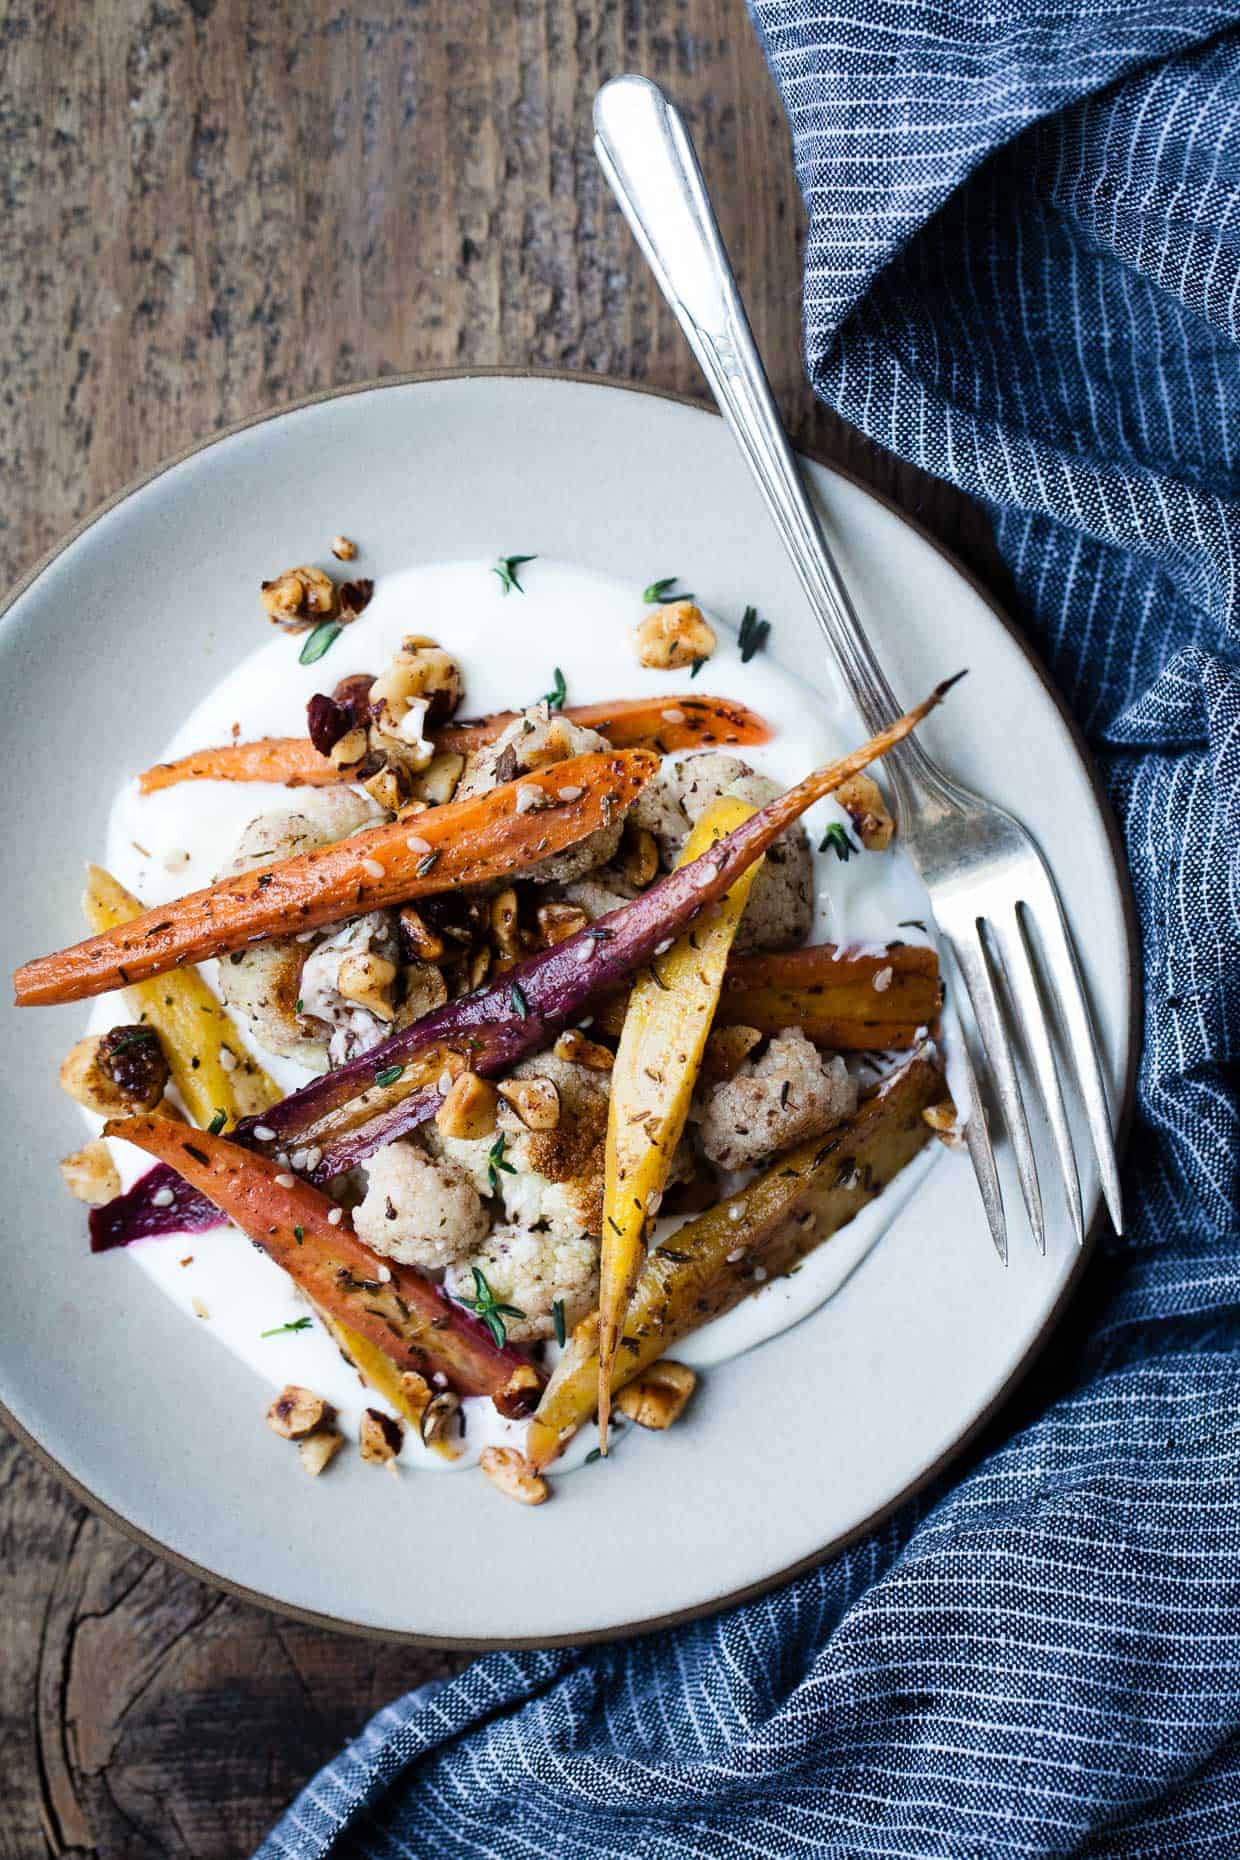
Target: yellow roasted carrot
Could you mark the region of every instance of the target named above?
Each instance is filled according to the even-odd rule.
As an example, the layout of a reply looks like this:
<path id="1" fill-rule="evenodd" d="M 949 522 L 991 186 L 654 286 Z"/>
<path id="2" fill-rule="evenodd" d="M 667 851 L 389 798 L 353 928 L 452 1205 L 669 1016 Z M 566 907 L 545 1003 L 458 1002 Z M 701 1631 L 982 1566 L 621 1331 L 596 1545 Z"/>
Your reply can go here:
<path id="1" fill-rule="evenodd" d="M 193 1121 L 206 1127 L 223 1111 L 226 1127 L 275 1103 L 281 1094 L 274 1081 L 246 1050 L 221 1003 L 196 968 L 185 968 L 156 979 L 139 982 L 124 990 L 129 1010 L 157 1031 L 174 1081 Z M 91 865 L 83 900 L 84 914 L 92 930 L 100 934 L 142 915 L 145 906 L 104 868 Z"/>
<path id="2" fill-rule="evenodd" d="M 611 1380 L 615 1352 L 676 1147 L 680 1141 L 734 936 L 762 859 L 745 870 L 717 905 L 637 978 L 631 994 L 612 1075 L 606 1150 L 601 1255 L 598 1412 L 601 1450 L 606 1452 Z M 689 836 L 679 863 L 688 864 L 757 811 L 745 802 L 724 795 L 704 813 Z"/>
<path id="3" fill-rule="evenodd" d="M 613 1395 L 686 1336 L 731 1309 L 765 1282 L 793 1271 L 802 1259 L 855 1217 L 921 1150 L 932 1134 L 921 1113 L 944 1096 L 943 1079 L 930 1048 L 915 1053 L 837 1129 L 789 1150 L 739 1192 L 681 1226 L 664 1247 L 651 1248 L 639 1275 L 610 1381 Z M 547 1465 L 596 1409 L 598 1381 L 597 1318 L 590 1316 L 577 1326 L 545 1389 L 527 1435 L 525 1454 L 536 1470 Z"/>

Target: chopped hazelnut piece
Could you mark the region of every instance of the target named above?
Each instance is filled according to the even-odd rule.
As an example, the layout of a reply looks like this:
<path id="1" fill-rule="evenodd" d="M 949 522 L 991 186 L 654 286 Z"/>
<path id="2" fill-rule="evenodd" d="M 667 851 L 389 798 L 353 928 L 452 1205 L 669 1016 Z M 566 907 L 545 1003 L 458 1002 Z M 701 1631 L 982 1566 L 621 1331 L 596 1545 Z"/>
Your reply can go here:
<path id="1" fill-rule="evenodd" d="M 540 936 L 544 946 L 550 947 L 558 944 L 585 929 L 590 921 L 588 915 L 580 906 L 561 902 L 554 902 L 541 906 L 537 912 L 537 920 Z"/>
<path id="2" fill-rule="evenodd" d="M 550 1079 L 536 1078 L 504 1081 L 498 1087 L 499 1095 L 515 1112 L 527 1129 L 541 1131 L 556 1129 L 560 1120 L 560 1101 L 558 1089 Z"/>
<path id="3" fill-rule="evenodd" d="M 490 909 L 490 929 L 495 945 L 504 956 L 516 956 L 521 950 L 516 891 L 512 887 L 507 887 L 494 896 Z"/>
<path id="4" fill-rule="evenodd" d="M 107 1144 L 100 1139 L 89 1143 L 80 1150 L 64 1157 L 59 1165 L 62 1178 L 69 1190 L 78 1200 L 90 1205 L 103 1205 L 121 1192 L 121 1181 Z"/>
<path id="5" fill-rule="evenodd" d="M 923 1120 L 946 1147 L 956 1149 L 963 1145 L 964 1137 L 958 1121 L 957 1109 L 951 1099 L 945 1099 L 939 1103 L 925 1108 L 922 1112 Z"/>
<path id="6" fill-rule="evenodd" d="M 542 1379 L 533 1365 L 525 1364 L 515 1370 L 503 1387 L 493 1398 L 494 1404 L 501 1415 L 511 1419 L 520 1418 L 530 1413 L 537 1405 L 542 1390 Z"/>
<path id="7" fill-rule="evenodd" d="M 616 1396 L 616 1405 L 626 1416 L 644 1428 L 661 1431 L 671 1426 L 681 1415 L 696 1385 L 696 1374 L 685 1365 L 666 1359 L 657 1362 L 625 1386 Z"/>
<path id="8" fill-rule="evenodd" d="M 60 1067 L 59 1078 L 63 1089 L 92 1112 L 105 1117 L 152 1110 L 160 1103 L 169 1078 L 169 1067 L 156 1029 L 137 1022 L 82 1039 L 73 1046 Z"/>
<path id="9" fill-rule="evenodd" d="M 284 571 L 278 578 L 261 583 L 262 605 L 273 623 L 295 630 L 314 624 L 332 615 L 336 611 L 337 595 L 336 586 L 329 575 L 317 568 L 305 565 Z"/>
<path id="10" fill-rule="evenodd" d="M 415 1371 L 406 1371 L 400 1376 L 399 1385 L 402 1403 L 408 1419 L 421 1431 L 423 1418 L 432 1398 L 432 1390 L 425 1377 Z"/>
<path id="11" fill-rule="evenodd" d="M 862 844 L 867 850 L 886 850 L 895 834 L 895 823 L 877 784 L 869 774 L 860 772 L 847 780 L 834 791 L 833 797 L 847 813 Z"/>
<path id="12" fill-rule="evenodd" d="M 484 1474 L 493 1485 L 505 1495 L 525 1505 L 539 1505 L 550 1496 L 547 1482 L 532 1470 L 525 1458 L 517 1449 L 508 1447 L 486 1447 L 481 1454 L 479 1463 Z"/>
<path id="13" fill-rule="evenodd" d="M 702 1072 L 704 1077 L 713 1081 L 722 1081 L 732 1078 L 749 1055 L 761 1043 L 762 1033 L 751 1027 L 738 1025 L 714 1027 L 707 1039 L 703 1057 Z"/>
<path id="14" fill-rule="evenodd" d="M 390 764 L 386 764 L 373 775 L 367 778 L 362 785 L 371 796 L 381 807 L 394 814 L 400 812 L 408 798 L 406 778 L 402 770 Z"/>
<path id="15" fill-rule="evenodd" d="M 495 1087 L 475 1074 L 467 1071 L 461 1074 L 453 1083 L 436 1115 L 435 1121 L 440 1133 L 446 1137 L 477 1139 L 491 1134 L 495 1130 L 498 1096 Z"/>
<path id="16" fill-rule="evenodd" d="M 286 1385 L 267 1410 L 266 1421 L 272 1431 L 287 1439 L 302 1439 L 334 1420 L 335 1411 L 323 1398 L 307 1388 L 297 1385 Z"/>
<path id="17" fill-rule="evenodd" d="M 423 1442 L 428 1445 L 435 1444 L 444 1448 L 448 1446 L 449 1433 L 460 1412 L 460 1401 L 457 1395 L 449 1391 L 443 1391 L 432 1398 L 424 1410 L 421 1418 L 420 1429 Z"/>
<path id="18" fill-rule="evenodd" d="M 642 827 L 631 831 L 627 826 L 618 862 L 619 867 L 629 882 L 639 889 L 645 889 L 659 873 L 659 855 L 657 843 L 652 833 Z"/>
<path id="19" fill-rule="evenodd" d="M 470 960 L 468 976 L 470 989 L 474 990 L 481 986 L 489 974 L 492 962 L 492 953 L 489 948 L 483 947 L 474 952 Z"/>
<path id="20" fill-rule="evenodd" d="M 388 959 L 369 952 L 355 951 L 344 956 L 339 963 L 336 986 L 341 996 L 356 1003 L 383 1021 L 391 1021 L 394 1016 L 392 993 L 397 972 L 396 965 Z"/>
<path id="21" fill-rule="evenodd" d="M 359 1448 L 362 1460 L 370 1464 L 383 1464 L 394 1460 L 400 1452 L 403 1441 L 403 1429 L 397 1420 L 378 1409 L 368 1408 L 363 1411 L 359 1431 Z"/>
<path id="22" fill-rule="evenodd" d="M 315 1477 L 320 1475 L 344 1444 L 342 1435 L 336 1428 L 324 1428 L 299 1441 L 299 1457 L 304 1468 L 309 1475 Z"/>
<path id="23" fill-rule="evenodd" d="M 451 801 L 465 766 L 465 757 L 457 752 L 444 751 L 434 755 L 424 770 L 413 778 L 413 789 L 416 796 L 431 805 L 443 805 Z"/>
<path id="24" fill-rule="evenodd" d="M 333 538 L 331 545 L 331 552 L 337 559 L 345 561 L 353 560 L 358 552 L 356 544 L 346 536 L 339 534 Z"/>
<path id="25" fill-rule="evenodd" d="M 716 647 L 716 636 L 696 605 L 688 600 L 669 603 L 650 613 L 639 623 L 634 636 L 638 662 L 647 668 L 678 669 L 709 658 Z"/>
<path id="26" fill-rule="evenodd" d="M 329 758 L 335 767 L 342 769 L 351 767 L 362 762 L 368 752 L 369 742 L 367 731 L 359 726 L 349 730 L 334 744 L 329 753 Z"/>
<path id="27" fill-rule="evenodd" d="M 430 927 L 417 907 L 406 903 L 399 911 L 398 922 L 402 953 L 414 959 L 426 962 L 437 962 L 444 956 L 446 945 L 443 937 Z"/>
<path id="28" fill-rule="evenodd" d="M 609 1072 L 614 1068 L 615 1057 L 609 1048 L 588 1038 L 577 1029 L 568 1029 L 556 1040 L 553 1050 L 555 1056 L 566 1061 L 580 1064 L 593 1071 Z"/>

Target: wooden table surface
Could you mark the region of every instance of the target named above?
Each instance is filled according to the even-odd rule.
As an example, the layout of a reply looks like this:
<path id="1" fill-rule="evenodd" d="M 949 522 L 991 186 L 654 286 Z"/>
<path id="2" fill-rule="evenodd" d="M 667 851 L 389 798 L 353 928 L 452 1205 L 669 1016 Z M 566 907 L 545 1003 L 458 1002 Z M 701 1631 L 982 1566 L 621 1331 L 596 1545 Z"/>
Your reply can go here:
<path id="1" fill-rule="evenodd" d="M 767 363 L 794 437 L 891 494 L 994 581 L 986 521 L 954 495 L 875 451 L 817 407 L 801 372 L 799 320 L 801 215 L 784 120 L 740 0 L 253 0 L 12 0 L 0 13 L 0 107 L 5 187 L 0 229 L 0 578 L 13 579 L 92 506 L 168 454 L 234 420 L 325 387 L 411 369 L 500 363 L 588 368 L 705 396 L 695 365 L 643 267 L 590 154 L 590 101 L 602 80 L 629 68 L 663 81 L 688 113 Z M 0 1860 L 60 1854 L 224 1860 L 247 1854 L 299 1785 L 388 1698 L 464 1659 L 345 1638 L 263 1614 L 168 1567 L 83 1508 L 16 1444 L 0 1436 L 0 1591 L 6 1642 L 0 1666 Z"/>

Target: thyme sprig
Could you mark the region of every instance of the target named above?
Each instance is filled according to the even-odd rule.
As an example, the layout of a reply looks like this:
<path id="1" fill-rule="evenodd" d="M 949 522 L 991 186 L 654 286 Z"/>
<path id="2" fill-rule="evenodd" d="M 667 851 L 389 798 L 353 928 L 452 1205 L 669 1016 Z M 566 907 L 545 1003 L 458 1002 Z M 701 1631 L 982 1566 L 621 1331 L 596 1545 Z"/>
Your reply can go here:
<path id="1" fill-rule="evenodd" d="M 523 1319 L 526 1315 L 523 1310 L 515 1306 L 497 1301 L 482 1270 L 475 1266 L 472 1271 L 475 1287 L 474 1298 L 458 1297 L 458 1301 L 474 1312 L 486 1326 L 498 1348 L 504 1348 L 507 1340 L 505 1318 Z"/>
<path id="2" fill-rule="evenodd" d="M 500 556 L 492 571 L 500 581 L 502 593 L 506 596 L 513 591 L 524 594 L 525 590 L 519 578 L 518 571 L 526 564 L 539 558 L 532 554 L 519 555 Z"/>

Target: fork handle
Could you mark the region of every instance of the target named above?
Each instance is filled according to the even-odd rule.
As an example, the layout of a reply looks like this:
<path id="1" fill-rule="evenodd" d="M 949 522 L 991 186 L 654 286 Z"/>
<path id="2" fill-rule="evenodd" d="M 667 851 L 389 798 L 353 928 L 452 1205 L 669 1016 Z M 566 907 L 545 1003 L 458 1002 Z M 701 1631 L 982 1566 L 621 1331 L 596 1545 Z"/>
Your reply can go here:
<path id="1" fill-rule="evenodd" d="M 633 74 L 606 82 L 594 101 L 595 152 L 637 241 L 684 332 L 758 484 L 863 724 L 873 734 L 886 725 L 900 708 L 863 631 L 787 441 L 738 290 L 696 154 L 680 113 L 655 84 Z"/>

